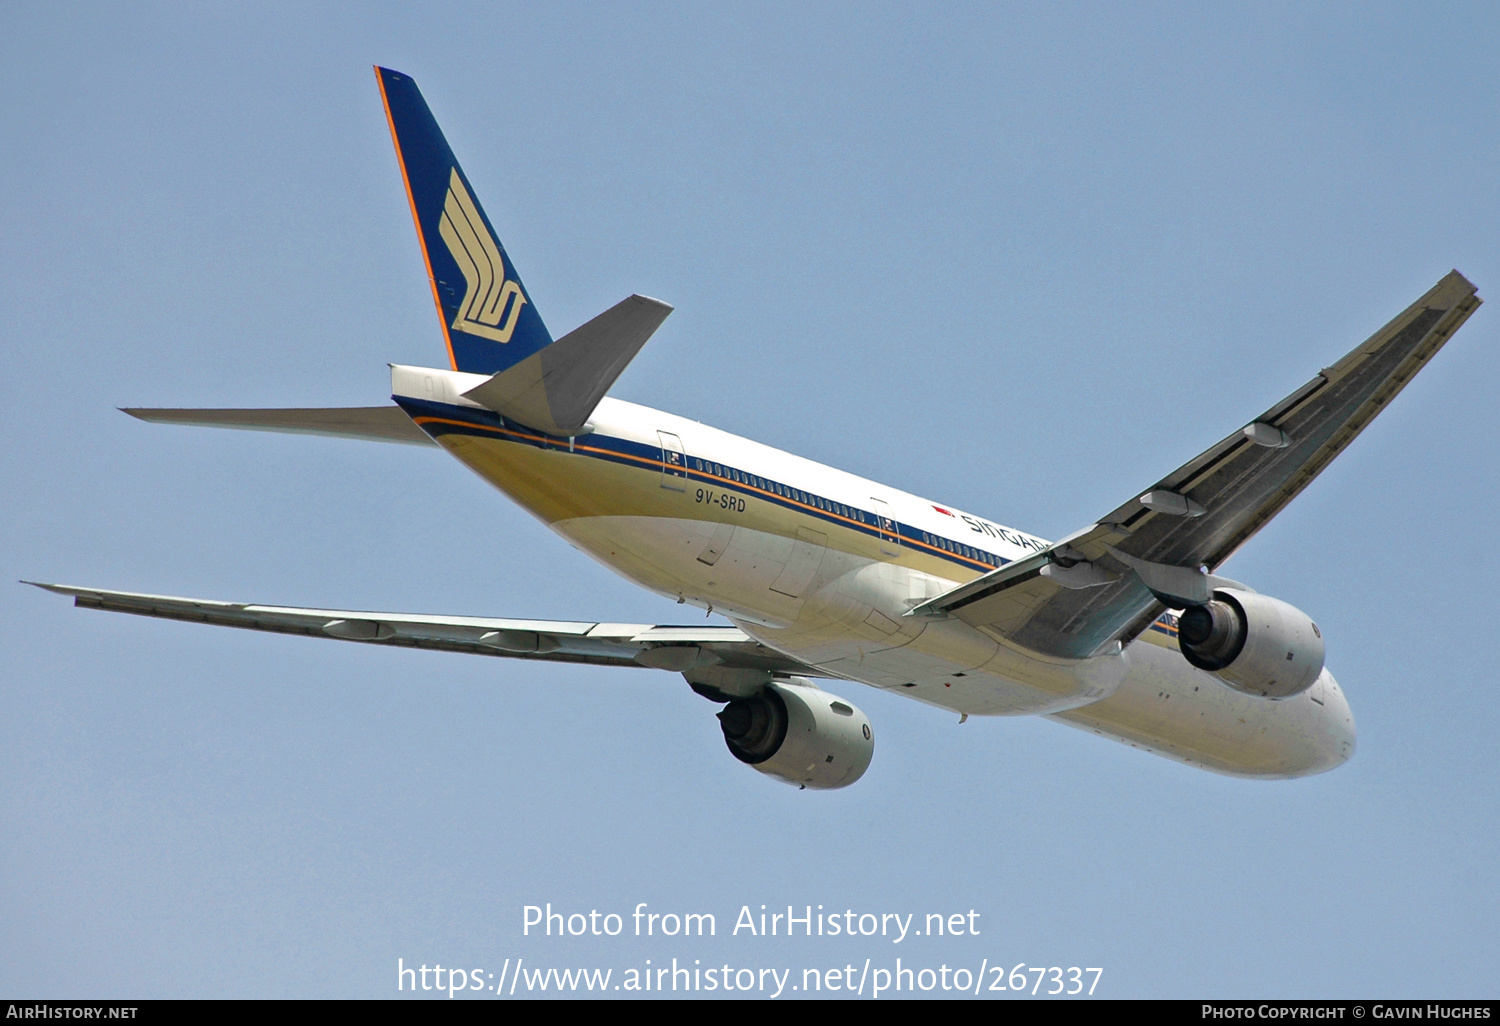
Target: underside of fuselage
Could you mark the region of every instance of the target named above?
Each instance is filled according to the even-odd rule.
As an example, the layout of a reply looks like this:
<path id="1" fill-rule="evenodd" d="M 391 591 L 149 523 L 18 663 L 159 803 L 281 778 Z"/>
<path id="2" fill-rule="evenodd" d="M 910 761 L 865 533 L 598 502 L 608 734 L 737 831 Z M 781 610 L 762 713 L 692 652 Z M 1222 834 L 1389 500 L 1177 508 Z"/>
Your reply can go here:
<path id="1" fill-rule="evenodd" d="M 758 642 L 833 677 L 892 691 L 966 716 L 1044 714 L 1093 733 L 1217 772 L 1256 777 L 1298 776 L 1334 768 L 1353 754 L 1353 722 L 1342 694 L 1326 670 L 1312 690 L 1279 703 L 1236 693 L 1181 658 L 1171 624 L 1159 621 L 1128 646 L 1090 660 L 1044 658 L 955 619 L 908 617 L 912 607 L 973 578 L 1002 557 L 924 534 L 925 545 L 884 523 L 885 506 L 911 498 L 866 481 L 863 489 L 840 480 L 845 496 L 869 492 L 881 509 L 868 511 L 820 496 L 806 473 L 846 476 L 661 412 L 607 399 L 596 413 L 590 434 L 567 438 L 547 437 L 485 411 L 397 397 L 412 418 L 450 453 L 574 545 L 621 575 L 661 595 L 725 616 Z M 763 455 L 764 476 L 725 469 L 724 438 L 743 465 Z M 771 482 L 776 471 L 804 474 L 800 489 Z"/>

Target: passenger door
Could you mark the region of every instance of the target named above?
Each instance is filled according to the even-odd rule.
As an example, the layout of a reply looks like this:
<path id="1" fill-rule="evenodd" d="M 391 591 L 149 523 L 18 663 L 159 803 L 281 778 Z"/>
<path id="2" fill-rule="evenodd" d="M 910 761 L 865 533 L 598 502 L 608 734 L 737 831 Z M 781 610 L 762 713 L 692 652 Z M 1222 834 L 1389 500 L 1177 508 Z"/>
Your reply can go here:
<path id="1" fill-rule="evenodd" d="M 890 507 L 884 500 L 875 497 L 871 497 L 880 539 L 880 549 L 883 554 L 890 556 L 899 555 L 899 531 Z"/>
<path id="2" fill-rule="evenodd" d="M 685 454 L 681 440 L 676 434 L 658 430 L 662 453 L 662 472 L 661 487 L 681 492 L 686 490 Z"/>

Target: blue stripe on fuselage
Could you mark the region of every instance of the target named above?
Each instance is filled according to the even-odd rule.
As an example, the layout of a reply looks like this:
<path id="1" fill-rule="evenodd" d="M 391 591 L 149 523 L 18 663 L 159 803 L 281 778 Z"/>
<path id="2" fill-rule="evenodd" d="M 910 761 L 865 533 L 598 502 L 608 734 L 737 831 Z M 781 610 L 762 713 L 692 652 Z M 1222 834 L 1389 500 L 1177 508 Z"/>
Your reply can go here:
<path id="1" fill-rule="evenodd" d="M 925 532 L 908 524 L 893 522 L 894 530 L 881 531 L 877 514 L 723 464 L 691 456 L 681 469 L 685 482 L 695 482 L 769 502 L 800 514 L 881 540 L 884 534 L 896 534 L 899 544 L 972 570 L 986 572 L 1010 562 L 1007 558 Z M 431 437 L 458 434 L 497 439 L 553 451 L 567 452 L 661 474 L 665 466 L 661 447 L 597 433 L 570 439 L 544 435 L 486 410 L 451 405 L 397 395 L 393 399 Z M 969 557 L 924 540 L 924 534 L 979 553 L 979 557 Z"/>
<path id="2" fill-rule="evenodd" d="M 492 412 L 399 396 L 392 398 L 430 437 L 458 434 L 501 440 L 547 450 L 566 452 L 661 474 L 665 469 L 663 448 L 599 433 L 566 439 L 544 435 Z M 708 460 L 707 467 L 719 466 L 720 473 L 688 465 L 681 468 L 685 479 L 756 498 L 824 522 L 851 529 L 878 540 L 883 537 L 875 513 L 842 504 L 852 515 L 846 516 L 817 505 L 832 504 L 832 500 Z M 986 572 L 1011 561 L 995 554 L 983 553 L 995 562 L 969 558 L 922 540 L 923 536 L 939 537 L 897 521 L 895 527 L 901 544 L 970 569 Z M 1174 638 L 1177 633 L 1175 617 L 1168 613 L 1152 623 L 1149 628 Z M 777 488 L 803 494 L 807 502 L 778 492 Z M 762 481 L 764 487 L 743 480 L 746 476 Z M 688 464 L 704 461 L 694 456 Z M 963 544 L 946 538 L 953 545 Z"/>

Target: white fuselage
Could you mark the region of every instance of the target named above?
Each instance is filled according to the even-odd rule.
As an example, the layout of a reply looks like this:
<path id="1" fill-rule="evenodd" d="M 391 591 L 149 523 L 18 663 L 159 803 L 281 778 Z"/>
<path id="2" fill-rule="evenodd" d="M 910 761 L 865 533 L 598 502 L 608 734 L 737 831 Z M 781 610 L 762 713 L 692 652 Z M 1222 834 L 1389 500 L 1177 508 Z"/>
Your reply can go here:
<path id="1" fill-rule="evenodd" d="M 1306 693 L 1276 702 L 1241 694 L 1187 663 L 1176 648 L 1175 617 L 1164 617 L 1123 650 L 1088 660 L 1046 659 L 956 619 L 908 617 L 912 607 L 992 569 L 1047 547 L 1039 538 L 670 414 L 607 398 L 595 410 L 588 433 L 569 439 L 550 438 L 498 417 L 461 397 L 484 378 L 450 371 L 397 367 L 392 389 L 416 422 L 461 461 L 605 566 L 658 593 L 724 615 L 754 639 L 834 677 L 856 681 L 968 715 L 1042 714 L 1113 739 L 1218 772 L 1259 777 L 1298 776 L 1330 769 L 1350 758 L 1355 726 L 1342 692 L 1327 670 Z"/>

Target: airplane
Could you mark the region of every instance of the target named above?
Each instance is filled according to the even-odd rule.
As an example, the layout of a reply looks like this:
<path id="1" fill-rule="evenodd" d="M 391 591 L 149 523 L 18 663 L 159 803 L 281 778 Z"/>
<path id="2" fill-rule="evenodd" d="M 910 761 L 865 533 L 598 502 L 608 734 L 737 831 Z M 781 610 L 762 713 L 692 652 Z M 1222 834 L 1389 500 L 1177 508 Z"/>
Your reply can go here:
<path id="1" fill-rule="evenodd" d="M 817 681 L 859 682 L 967 717 L 1037 715 L 1205 770 L 1247 778 L 1291 778 L 1332 770 L 1353 756 L 1357 736 L 1347 697 L 1325 665 L 1323 633 L 1306 613 L 1216 571 L 1344 450 L 1481 304 L 1475 286 L 1454 270 L 1373 336 L 1219 442 L 1062 540 L 1056 542 L 670 414 L 609 397 L 607 391 L 673 309 L 663 301 L 636 294 L 554 340 L 412 77 L 378 66 L 376 76 L 447 350 L 448 367 L 391 366 L 391 405 L 329 409 L 126 409 L 142 421 L 324 435 L 442 448 L 579 549 L 645 589 L 727 618 L 732 626 L 574 622 L 271 606 L 37 583 L 87 608 L 368 644 L 672 671 L 713 704 L 728 751 L 743 764 L 800 788 L 835 789 L 855 783 L 871 764 L 875 735 L 867 715 Z"/>

